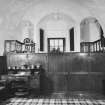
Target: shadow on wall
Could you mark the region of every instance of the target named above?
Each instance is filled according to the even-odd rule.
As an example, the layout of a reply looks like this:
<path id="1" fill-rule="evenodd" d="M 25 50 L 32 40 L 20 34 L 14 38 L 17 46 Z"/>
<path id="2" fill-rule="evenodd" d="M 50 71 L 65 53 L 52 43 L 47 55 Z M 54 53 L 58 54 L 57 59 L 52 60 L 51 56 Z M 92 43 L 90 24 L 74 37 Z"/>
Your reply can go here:
<path id="1" fill-rule="evenodd" d="M 45 71 L 45 69 L 41 68 L 40 77 L 40 94 L 42 95 L 46 95 L 47 96 L 52 95 L 52 94 L 54 90 L 54 86 L 53 82 L 47 75 Z"/>

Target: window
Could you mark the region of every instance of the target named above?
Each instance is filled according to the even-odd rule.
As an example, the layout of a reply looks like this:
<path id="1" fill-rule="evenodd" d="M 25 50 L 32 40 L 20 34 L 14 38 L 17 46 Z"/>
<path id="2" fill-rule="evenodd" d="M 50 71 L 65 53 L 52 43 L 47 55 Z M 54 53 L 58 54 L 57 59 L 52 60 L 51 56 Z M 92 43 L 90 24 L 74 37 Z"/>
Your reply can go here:
<path id="1" fill-rule="evenodd" d="M 40 51 L 44 51 L 44 30 L 42 29 L 40 29 Z"/>
<path id="2" fill-rule="evenodd" d="M 52 52 L 56 53 L 57 52 L 64 52 L 65 40 L 64 38 L 48 38 L 48 52 Z"/>
<path id="3" fill-rule="evenodd" d="M 71 28 L 70 31 L 70 51 L 74 51 L 74 28 Z"/>

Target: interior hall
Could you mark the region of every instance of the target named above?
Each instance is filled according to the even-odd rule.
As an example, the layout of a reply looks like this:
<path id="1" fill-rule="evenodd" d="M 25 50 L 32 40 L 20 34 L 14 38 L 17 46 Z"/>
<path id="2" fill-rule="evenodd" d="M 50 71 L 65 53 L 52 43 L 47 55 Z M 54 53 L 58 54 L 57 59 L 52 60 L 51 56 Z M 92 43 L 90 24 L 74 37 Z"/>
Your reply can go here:
<path id="1" fill-rule="evenodd" d="M 0 105 L 105 105 L 105 0 L 0 0 Z"/>

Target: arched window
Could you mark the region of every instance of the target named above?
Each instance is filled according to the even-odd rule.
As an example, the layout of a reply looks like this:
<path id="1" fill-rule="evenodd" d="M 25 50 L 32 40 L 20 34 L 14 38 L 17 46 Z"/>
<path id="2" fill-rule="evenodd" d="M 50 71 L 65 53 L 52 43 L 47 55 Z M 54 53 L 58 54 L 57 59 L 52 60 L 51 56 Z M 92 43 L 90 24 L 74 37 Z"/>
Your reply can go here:
<path id="1" fill-rule="evenodd" d="M 42 29 L 40 29 L 40 51 L 44 51 L 44 30 Z"/>
<path id="2" fill-rule="evenodd" d="M 74 28 L 72 28 L 69 30 L 70 38 L 70 51 L 74 51 Z"/>

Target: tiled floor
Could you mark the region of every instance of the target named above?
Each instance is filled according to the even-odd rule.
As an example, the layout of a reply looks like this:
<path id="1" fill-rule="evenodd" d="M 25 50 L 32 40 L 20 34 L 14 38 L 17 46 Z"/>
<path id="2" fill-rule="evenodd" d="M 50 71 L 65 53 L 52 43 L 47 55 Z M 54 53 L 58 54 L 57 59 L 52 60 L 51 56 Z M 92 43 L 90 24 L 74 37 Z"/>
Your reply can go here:
<path id="1" fill-rule="evenodd" d="M 66 98 L 56 98 L 58 99 L 50 98 L 38 98 L 32 99 L 34 98 L 30 99 L 32 98 L 28 99 L 30 98 L 10 98 L 9 100 L 5 101 L 5 103 L 0 104 L 1 105 L 105 105 L 105 100 L 101 100 L 89 99 L 80 99 Z"/>
<path id="2" fill-rule="evenodd" d="M 57 93 L 55 93 L 50 96 L 37 96 L 37 97 L 33 95 L 30 95 L 29 97 L 29 95 L 25 97 L 18 97 L 14 96 L 16 97 L 13 96 L 12 98 L 9 98 L 1 102 L 0 105 L 105 105 L 105 96 L 101 95 L 101 94 L 83 93 L 82 94 L 77 92 L 74 92 L 72 93 L 68 95 L 67 95 L 60 93 L 55 94 Z"/>

